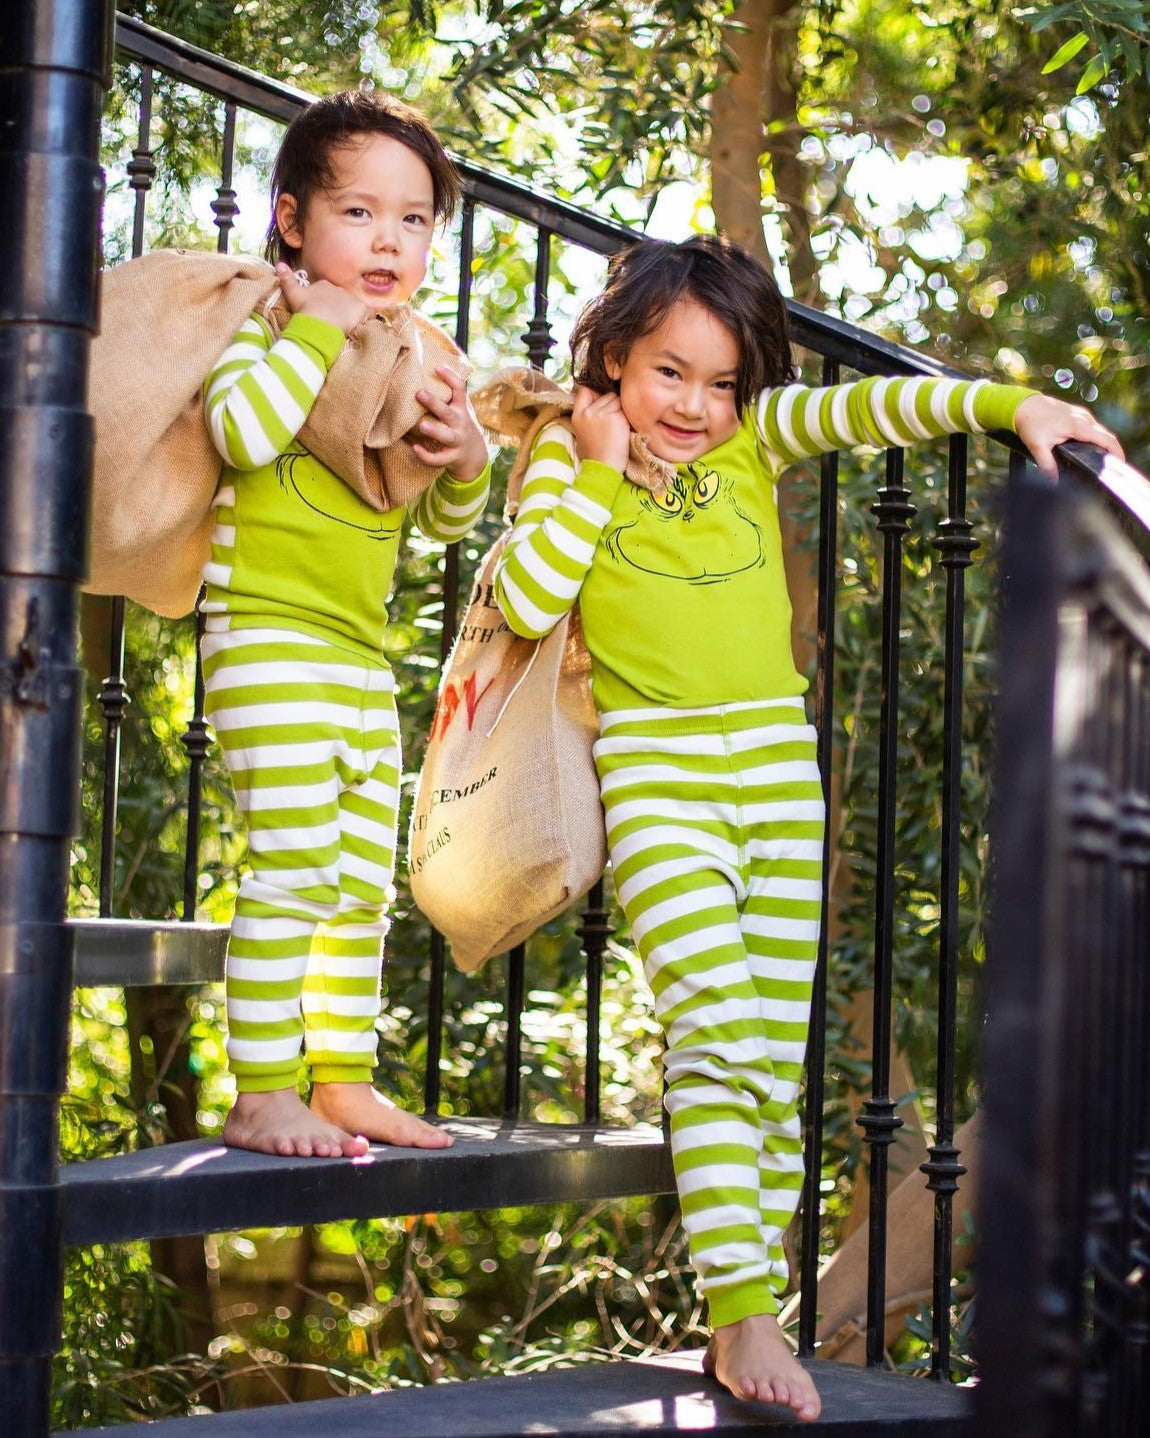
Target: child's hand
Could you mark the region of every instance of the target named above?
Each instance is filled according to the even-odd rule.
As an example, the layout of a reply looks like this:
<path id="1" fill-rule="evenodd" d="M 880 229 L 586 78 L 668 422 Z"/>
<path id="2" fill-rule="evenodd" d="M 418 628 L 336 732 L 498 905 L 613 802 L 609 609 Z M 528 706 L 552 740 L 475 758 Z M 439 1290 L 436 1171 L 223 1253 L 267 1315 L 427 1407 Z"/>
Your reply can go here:
<path id="1" fill-rule="evenodd" d="M 413 452 L 421 462 L 435 468 L 444 468 L 457 482 L 466 483 L 478 477 L 487 465 L 489 457 L 486 441 L 468 398 L 464 381 L 448 366 L 440 366 L 434 373 L 448 385 L 450 396 L 446 401 L 425 388 L 416 392 L 416 399 L 430 413 L 417 425 L 420 433 L 440 446 L 432 451 L 419 444 L 412 444 Z"/>
<path id="2" fill-rule="evenodd" d="M 624 473 L 629 458 L 631 430 L 616 393 L 600 394 L 584 386 L 576 388 L 574 407 L 571 418 L 579 459 L 583 461 L 594 460 Z"/>
<path id="3" fill-rule="evenodd" d="M 1027 397 L 1017 409 L 1015 417 L 1016 433 L 1030 451 L 1036 463 L 1043 472 L 1050 475 L 1057 475 L 1057 462 L 1053 454 L 1053 446 L 1067 440 L 1078 440 L 1092 444 L 1121 459 L 1125 457 L 1119 440 L 1084 408 L 1047 395 L 1036 394 Z"/>
<path id="4" fill-rule="evenodd" d="M 275 267 L 285 302 L 292 313 L 307 314 L 335 325 L 348 335 L 370 316 L 371 310 L 349 291 L 324 280 L 303 283 L 286 263 L 280 262 Z"/>

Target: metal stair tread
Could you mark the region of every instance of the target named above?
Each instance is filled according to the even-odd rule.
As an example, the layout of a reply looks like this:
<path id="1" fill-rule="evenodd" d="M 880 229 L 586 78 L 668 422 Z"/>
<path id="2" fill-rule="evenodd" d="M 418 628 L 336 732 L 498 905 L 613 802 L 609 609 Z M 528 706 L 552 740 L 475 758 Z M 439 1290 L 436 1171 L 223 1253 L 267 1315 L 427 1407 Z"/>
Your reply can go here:
<path id="1" fill-rule="evenodd" d="M 161 1421 L 161 1438 L 307 1438 L 338 1433 L 339 1438 L 473 1438 L 593 1438 L 630 1431 L 655 1437 L 701 1431 L 743 1438 L 754 1432 L 803 1430 L 826 1437 L 870 1438 L 870 1434 L 971 1438 L 972 1392 L 925 1379 L 815 1359 L 803 1365 L 813 1372 L 823 1401 L 823 1414 L 816 1425 L 801 1424 L 784 1408 L 738 1401 L 701 1371 L 702 1350 L 586 1364 L 534 1374 L 444 1383 L 347 1398 L 320 1400 Z M 141 1426 L 137 1423 L 98 1430 L 106 1438 L 140 1438 Z"/>
<path id="2" fill-rule="evenodd" d="M 664 1136 L 659 1128 L 547 1124 L 494 1119 L 436 1119 L 456 1140 L 451 1149 L 429 1150 L 374 1145 L 362 1159 L 283 1158 L 224 1147 L 219 1141 L 199 1140 L 63 1165 L 61 1175 L 65 1243 L 79 1244 L 319 1222 L 621 1197 L 639 1193 L 673 1192 L 674 1180 Z"/>

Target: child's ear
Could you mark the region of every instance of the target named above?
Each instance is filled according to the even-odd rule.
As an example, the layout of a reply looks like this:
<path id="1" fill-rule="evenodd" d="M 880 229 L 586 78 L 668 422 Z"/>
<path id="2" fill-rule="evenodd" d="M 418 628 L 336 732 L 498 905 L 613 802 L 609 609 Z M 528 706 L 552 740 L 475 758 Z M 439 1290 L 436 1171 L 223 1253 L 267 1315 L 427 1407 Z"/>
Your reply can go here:
<path id="1" fill-rule="evenodd" d="M 295 197 L 291 194 L 283 193 L 277 199 L 275 210 L 275 222 L 282 239 L 293 249 L 301 249 L 303 237 L 299 222 L 301 218 Z"/>
<path id="2" fill-rule="evenodd" d="M 609 378 L 616 383 L 621 379 L 623 368 L 622 361 L 618 358 L 617 353 L 613 348 L 604 349 L 603 361 L 605 370 Z"/>

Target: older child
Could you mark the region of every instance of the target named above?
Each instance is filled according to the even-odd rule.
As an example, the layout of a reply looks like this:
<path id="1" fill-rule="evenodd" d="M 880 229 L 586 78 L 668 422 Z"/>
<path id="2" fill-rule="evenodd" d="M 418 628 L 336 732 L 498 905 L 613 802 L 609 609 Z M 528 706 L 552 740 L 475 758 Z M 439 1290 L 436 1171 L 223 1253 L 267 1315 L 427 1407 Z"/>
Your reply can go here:
<path id="1" fill-rule="evenodd" d="M 434 226 L 453 212 L 459 184 L 452 162 L 422 115 L 380 94 L 357 92 L 322 98 L 303 111 L 287 130 L 273 174 L 273 217 L 267 242 L 292 317 L 277 338 L 259 313 L 246 321 L 205 382 L 205 409 L 211 432 L 225 462 L 202 609 L 206 705 L 247 823 L 251 866 L 239 889 L 227 960 L 228 1055 L 238 1094 L 223 1131 L 229 1145 L 284 1155 L 356 1156 L 373 1140 L 417 1147 L 444 1147 L 448 1137 L 392 1103 L 373 1088 L 381 961 L 394 861 L 400 766 L 393 676 L 384 654 L 385 614 L 405 511 L 376 512 L 296 439 L 350 332 L 411 298 L 424 279 Z M 414 451 L 420 461 L 443 471 L 412 507 L 414 521 L 432 539 L 459 540 L 484 511 L 489 485 L 488 452 L 459 376 L 440 368 L 449 396 L 416 392 L 427 413 Z M 310 1104 L 296 1092 L 302 1044 L 311 1075 Z"/>
<path id="2" fill-rule="evenodd" d="M 785 308 L 770 274 L 742 250 L 709 236 L 676 245 L 644 240 L 614 258 L 605 291 L 584 310 L 572 338 L 578 387 L 571 421 L 543 428 L 532 448 L 515 525 L 496 579 L 496 597 L 513 631 L 540 636 L 578 599 L 602 735 L 595 750 L 616 889 L 644 963 L 666 1039 L 666 1101 L 684 1225 L 713 1326 L 706 1366 L 737 1396 L 784 1404 L 808 1422 L 821 1412 L 816 1388 L 787 1345 L 775 1319 L 787 1271 L 781 1239 L 798 1203 L 803 1165 L 797 1102 L 818 936 L 824 812 L 815 745 L 792 652 L 775 487 L 780 470 L 801 457 L 852 444 L 901 445 L 945 432 L 1013 428 L 1047 469 L 1053 443 L 1078 437 L 1119 453 L 1118 442 L 1083 410 L 1018 388 L 979 381 L 870 379 L 822 390 L 794 384 Z M 676 470 L 668 488 L 656 495 L 624 479 L 632 431 Z"/>

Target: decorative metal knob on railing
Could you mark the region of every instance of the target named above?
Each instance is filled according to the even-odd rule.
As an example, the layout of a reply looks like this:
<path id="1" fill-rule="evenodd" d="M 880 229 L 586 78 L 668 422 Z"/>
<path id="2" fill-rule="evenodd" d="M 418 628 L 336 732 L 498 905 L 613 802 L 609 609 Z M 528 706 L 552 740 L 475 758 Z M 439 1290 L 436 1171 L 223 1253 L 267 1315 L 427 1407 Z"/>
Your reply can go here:
<path id="1" fill-rule="evenodd" d="M 957 569 L 969 567 L 972 562 L 972 557 L 980 542 L 972 536 L 973 523 L 964 517 L 949 516 L 938 523 L 938 533 L 934 543 L 940 554 L 940 562 L 944 568 Z"/>

